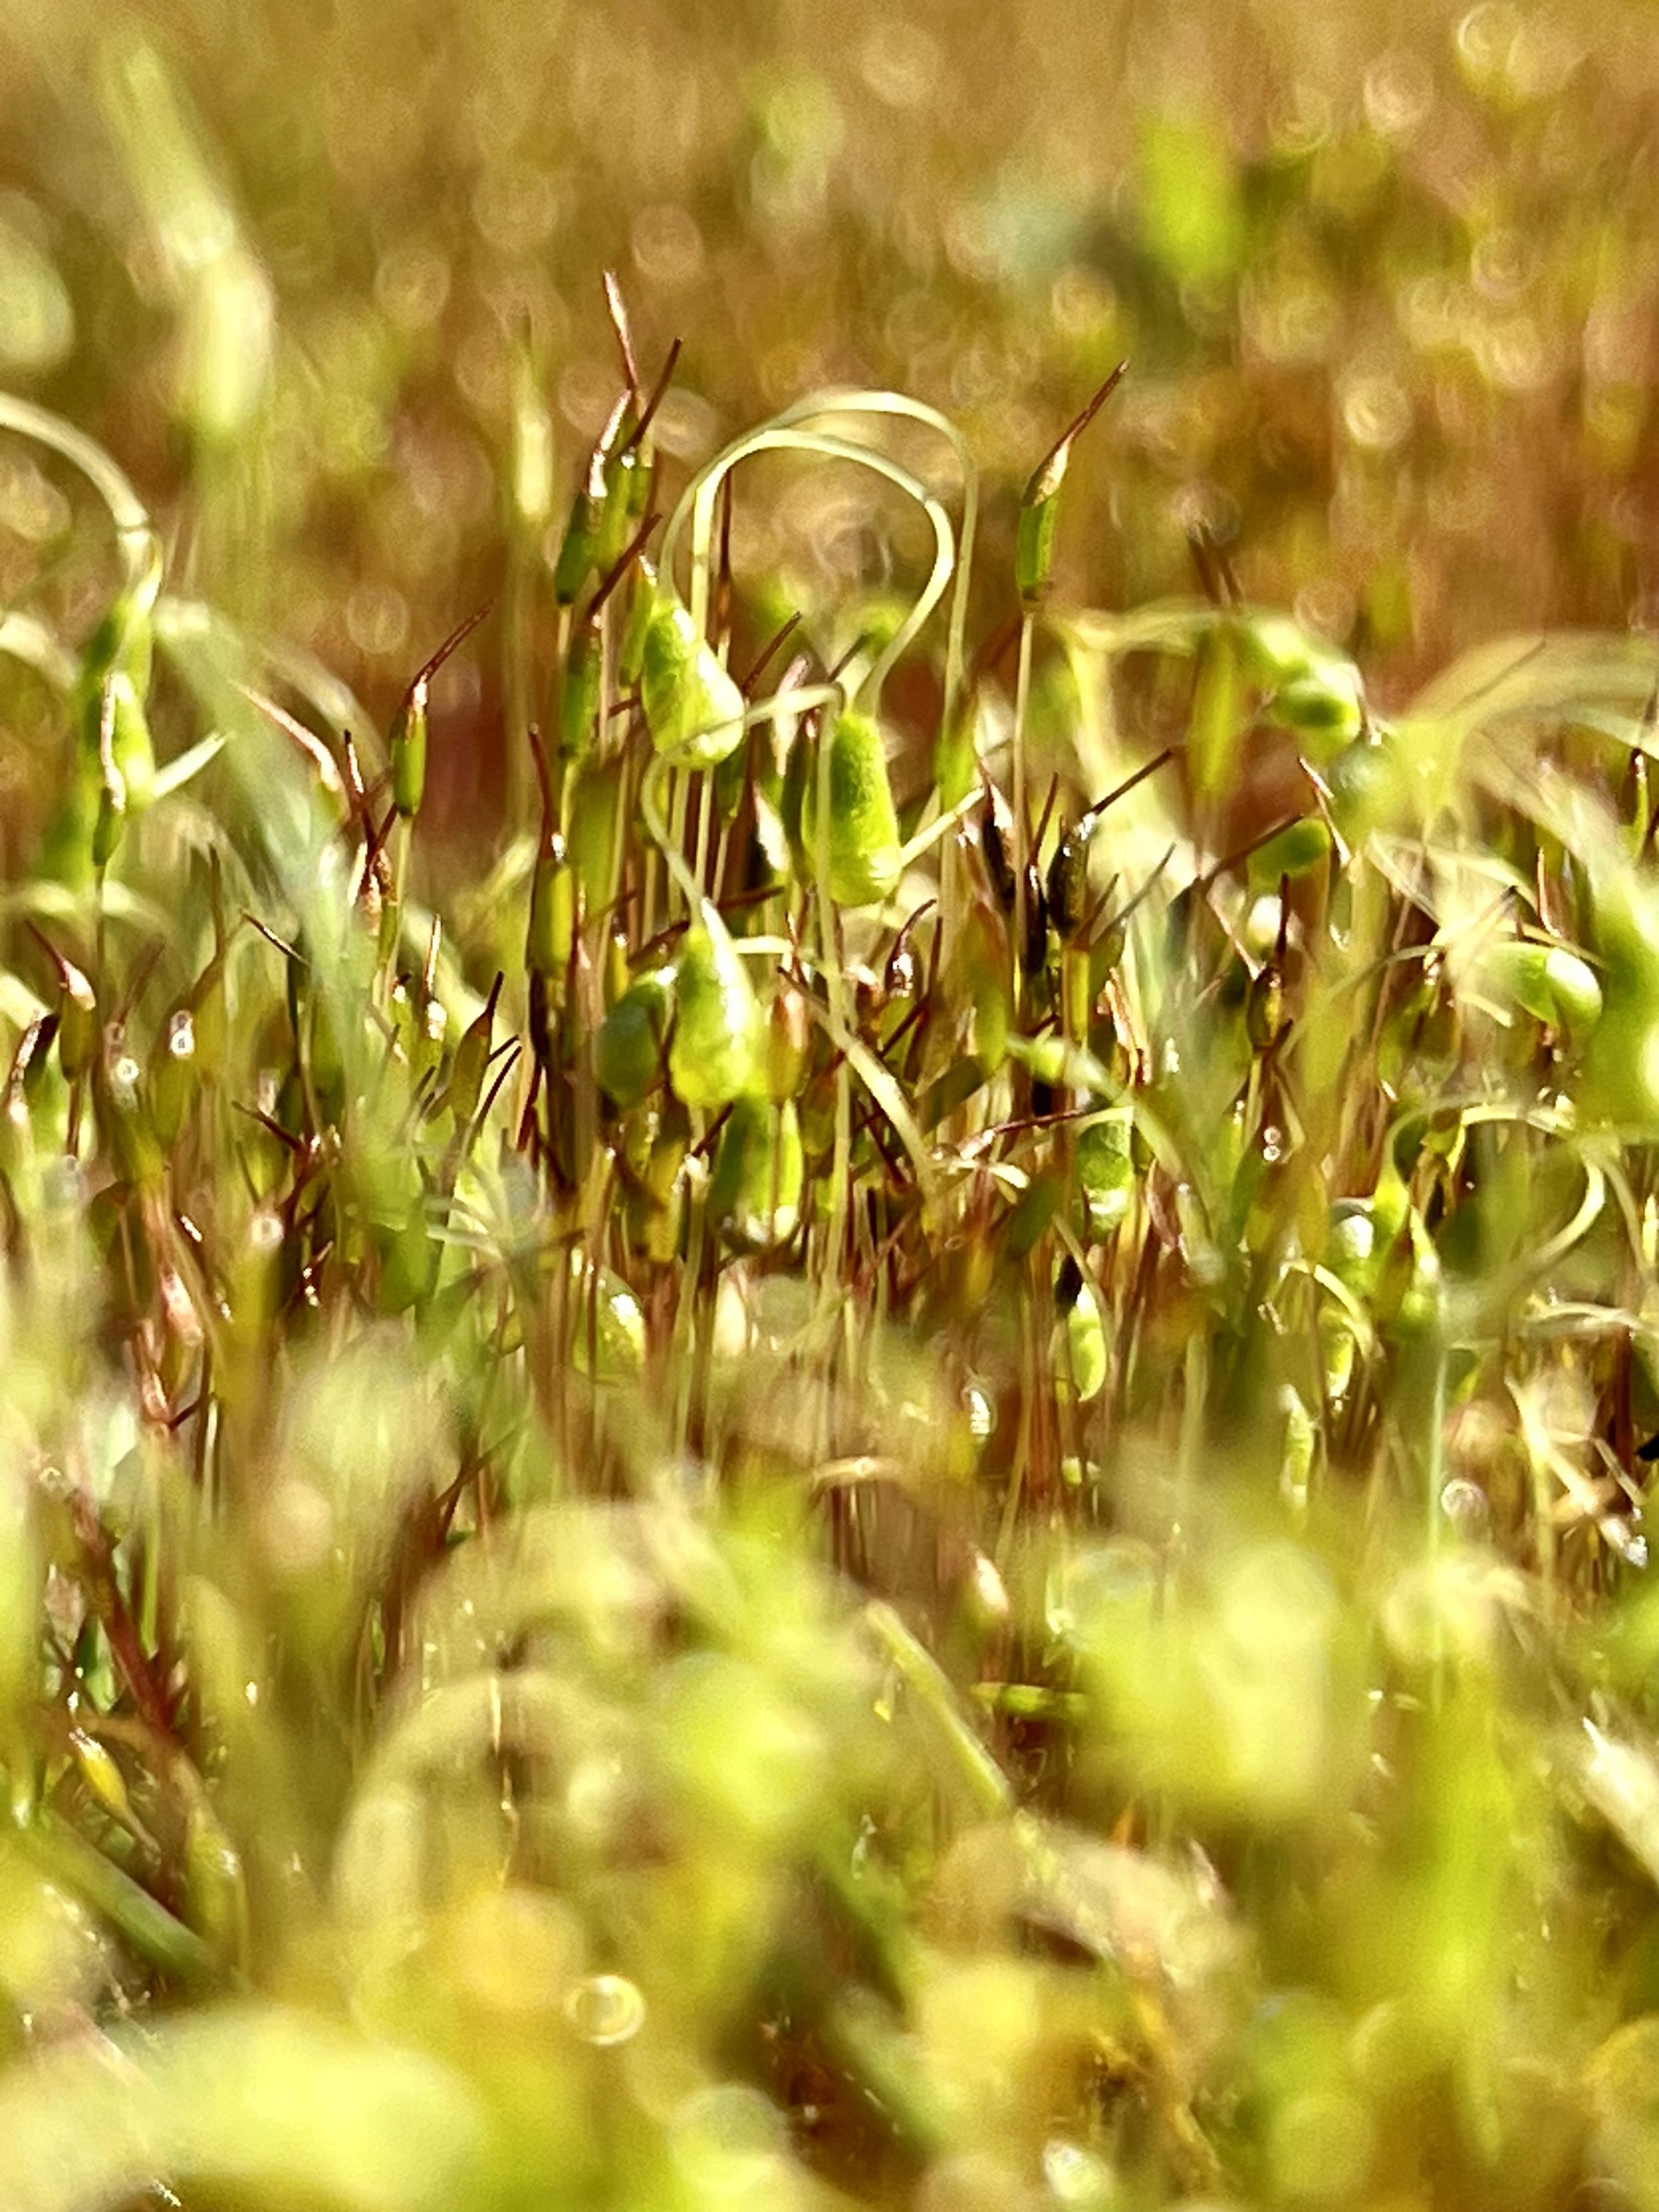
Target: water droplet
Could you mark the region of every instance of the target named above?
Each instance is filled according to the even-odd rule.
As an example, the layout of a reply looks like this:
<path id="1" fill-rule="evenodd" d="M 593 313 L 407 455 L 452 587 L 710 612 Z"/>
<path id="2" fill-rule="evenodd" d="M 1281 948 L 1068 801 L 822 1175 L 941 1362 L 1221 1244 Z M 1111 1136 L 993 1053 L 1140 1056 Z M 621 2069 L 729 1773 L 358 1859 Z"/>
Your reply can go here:
<path id="1" fill-rule="evenodd" d="M 597 2047 L 611 2047 L 629 2041 L 638 2032 L 645 2015 L 645 2002 L 636 1985 L 625 1977 L 607 1972 L 585 1978 L 572 1987 L 565 2000 L 565 2015 L 582 2039 Z"/>

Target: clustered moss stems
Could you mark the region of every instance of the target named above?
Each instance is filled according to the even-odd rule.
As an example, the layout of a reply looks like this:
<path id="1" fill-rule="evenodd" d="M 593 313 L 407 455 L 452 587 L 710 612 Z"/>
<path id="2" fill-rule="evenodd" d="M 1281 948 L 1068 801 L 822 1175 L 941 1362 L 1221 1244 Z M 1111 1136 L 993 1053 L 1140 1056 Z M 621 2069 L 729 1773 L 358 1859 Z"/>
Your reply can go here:
<path id="1" fill-rule="evenodd" d="M 161 592 L 156 534 L 119 471 L 63 424 L 6 401 L 0 423 L 81 471 L 110 510 L 120 567 L 105 620 L 78 646 L 8 617 L 0 647 L 59 681 L 71 792 L 7 909 L 9 1056 L 0 1133 L 9 1302 L 0 1759 L 25 1854 L 119 1941 L 130 1990 L 283 1984 L 325 1879 L 351 1907 L 353 2002 L 387 2002 L 431 1843 L 418 1778 L 487 1746 L 490 1802 L 444 1849 L 535 1899 L 602 1833 L 614 1858 L 616 1704 L 664 1669 L 653 1752 L 684 1793 L 635 1852 L 696 1832 L 708 1910 L 729 1862 L 787 1881 L 790 1909 L 718 1908 L 762 1929 L 732 2047 L 805 2080 L 882 2174 L 915 2174 L 966 2125 L 906 2039 L 936 1956 L 915 1929 L 920 1863 L 948 1898 L 957 1850 L 1001 1852 L 997 1925 L 1056 1929 L 1118 1980 L 1078 2045 L 1141 2087 L 1060 2098 L 1079 2146 L 1169 2186 L 1211 2186 L 1249 2129 L 1182 2071 L 1174 1999 L 1082 1898 L 1063 1820 L 1112 1838 L 1090 1877 L 1214 1883 L 1324 1845 L 1318 1761 L 1299 1782 L 1296 1746 L 1349 1675 L 1334 1589 L 1285 1562 L 1365 1481 L 1371 1540 L 1445 1577 L 1472 1513 L 1548 1613 L 1638 1570 L 1642 1437 L 1659 1422 L 1645 1313 L 1659 1245 L 1659 914 L 1642 759 L 1656 672 L 1642 640 L 1595 640 L 1450 678 L 1389 722 L 1341 650 L 1246 599 L 1216 549 L 1197 548 L 1204 597 L 1107 616 L 1050 598 L 1060 500 L 1073 447 L 1123 374 L 1115 370 L 1036 471 L 1019 507 L 1006 617 L 971 659 L 965 628 L 979 491 L 949 422 L 889 392 L 830 392 L 735 441 L 661 507 L 653 426 L 679 348 L 647 389 L 617 285 L 608 285 L 623 386 L 581 476 L 551 574 L 520 561 L 505 610 L 526 802 L 485 883 L 443 902 L 428 767 L 448 738 L 437 678 L 490 612 L 469 615 L 416 674 L 386 733 L 313 664 Z M 804 468 L 848 471 L 923 520 L 926 548 L 908 604 L 830 606 L 733 566 L 746 488 Z M 1468 1636 L 1435 1580 L 1386 1619 L 1429 1759 L 1470 1741 Z M 1615 1697 L 1601 1692 L 1589 1798 L 1639 1858 L 1653 1838 L 1607 1779 Z M 638 1990 L 596 1966 L 561 2015 L 598 2050 Z M 822 1713 L 862 1747 L 811 1838 Z M 859 1588 L 834 1680 L 791 1643 L 796 1616 L 827 1619 Z M 595 1955 L 640 1961 L 661 1933 L 605 1907 L 594 1875 Z M 530 391 L 521 392 L 517 512 L 546 512 Z M 1206 1716 L 1208 1770 L 1158 1719 L 1177 1696 Z M 1375 1774 L 1359 1697 L 1331 1770 Z M 933 678 L 931 723 L 891 707 L 899 668 Z M 1237 1514 L 1255 1584 L 1217 1564 L 1221 1514 Z M 939 449 L 950 489 L 888 450 L 899 432 Z M 1249 1618 L 1225 1680 L 1191 1654 Z M 825 1921 L 831 1977 L 791 1917 Z"/>

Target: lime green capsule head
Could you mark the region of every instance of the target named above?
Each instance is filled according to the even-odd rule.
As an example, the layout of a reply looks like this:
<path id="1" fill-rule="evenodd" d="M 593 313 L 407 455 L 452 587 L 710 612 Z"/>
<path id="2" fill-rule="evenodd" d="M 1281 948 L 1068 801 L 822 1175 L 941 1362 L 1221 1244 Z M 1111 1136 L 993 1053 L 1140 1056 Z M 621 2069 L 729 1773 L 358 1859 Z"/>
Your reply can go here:
<path id="1" fill-rule="evenodd" d="M 664 1048 L 673 1022 L 676 1005 L 676 977 L 673 967 L 665 964 L 636 977 L 617 1000 L 600 1024 L 595 1039 L 594 1070 L 599 1086 L 613 1104 L 624 1110 L 639 1104 L 656 1085 L 662 1069 Z"/>
<path id="2" fill-rule="evenodd" d="M 108 678 L 110 708 L 109 750 L 115 768 L 121 779 L 128 805 L 136 811 L 144 805 L 155 770 L 153 744 L 140 687 L 127 668 L 118 665 Z"/>
<path id="3" fill-rule="evenodd" d="M 635 563 L 633 579 L 629 589 L 617 655 L 617 679 L 623 690 L 631 690 L 640 684 L 643 671 L 647 631 L 659 599 L 659 585 L 655 565 L 642 555 Z"/>
<path id="4" fill-rule="evenodd" d="M 394 806 L 398 815 L 408 821 L 417 813 L 423 796 L 427 769 L 428 727 L 428 708 L 430 684 L 447 659 L 489 612 L 490 602 L 462 622 L 434 652 L 413 679 L 392 720 L 387 738 Z"/>
<path id="5" fill-rule="evenodd" d="M 561 607 L 573 605 L 598 565 L 597 542 L 597 517 L 585 483 L 575 493 L 554 568 L 555 599 Z"/>
<path id="6" fill-rule="evenodd" d="M 744 701 L 739 687 L 696 629 L 689 611 L 671 590 L 659 589 L 644 633 L 640 692 L 647 724 L 657 751 L 684 765 L 708 768 L 725 759 L 740 742 L 744 729 Z"/>
<path id="7" fill-rule="evenodd" d="M 676 966 L 678 1015 L 669 1050 L 669 1075 L 676 1095 L 687 1107 L 717 1108 L 757 1090 L 761 1075 L 761 1021 L 757 1000 L 745 969 L 718 913 L 705 901 L 698 919 L 686 933 Z"/>
<path id="8" fill-rule="evenodd" d="M 710 1212 L 734 1243 L 749 1250 L 769 1250 L 787 1241 L 799 1224 L 805 1174 L 798 1111 L 792 1098 L 776 1103 L 749 1096 L 735 1101 L 722 1128 L 709 1188 Z"/>
<path id="9" fill-rule="evenodd" d="M 1029 608 L 1044 596 L 1050 584 L 1058 522 L 1060 495 L 1074 445 L 1126 373 L 1127 363 L 1120 363 L 1069 425 L 1033 473 L 1023 494 L 1017 527 L 1014 580 L 1023 601 Z"/>
<path id="10" fill-rule="evenodd" d="M 787 981 L 774 998 L 768 1012 L 764 1060 L 765 1094 L 777 1103 L 799 1093 L 805 1070 L 810 1033 L 810 1017 L 805 995 L 797 984 Z"/>
<path id="11" fill-rule="evenodd" d="M 600 504 L 594 542 L 594 565 L 602 573 L 609 569 L 621 555 L 649 499 L 652 472 L 647 452 L 631 441 L 611 458 L 605 468 L 604 495 Z"/>
<path id="12" fill-rule="evenodd" d="M 562 837 L 553 831 L 534 864 L 526 955 L 527 970 L 552 982 L 562 982 L 568 971 L 574 939 L 576 909 L 576 884 Z"/>
<path id="13" fill-rule="evenodd" d="M 1285 995 L 1283 974 L 1276 961 L 1267 961 L 1251 979 L 1247 995 L 1245 1014 L 1247 1035 L 1253 1050 L 1259 1053 L 1268 1050 L 1278 1042 L 1285 1028 Z"/>
<path id="14" fill-rule="evenodd" d="M 573 762 L 582 760 L 592 749 L 597 730 L 602 678 L 602 643 L 597 627 L 585 621 L 575 629 L 568 651 L 561 695 L 558 752 L 564 760 Z"/>
<path id="15" fill-rule="evenodd" d="M 850 708 L 834 718 L 827 741 L 830 815 L 827 837 L 830 895 L 837 904 L 859 907 L 886 899 L 897 887 L 902 871 L 902 845 L 880 727 L 872 716 Z M 815 880 L 819 861 L 818 803 L 822 769 L 816 761 L 808 765 L 801 791 L 800 839 L 805 871 Z"/>
<path id="16" fill-rule="evenodd" d="M 407 821 L 418 812 L 423 795 L 428 757 L 427 684 L 419 678 L 394 715 L 387 738 L 393 801 L 398 814 Z"/>
<path id="17" fill-rule="evenodd" d="M 609 465 L 623 437 L 629 406 L 629 394 L 621 393 L 592 453 L 585 476 L 574 495 L 569 518 L 555 565 L 554 585 L 556 600 L 562 606 L 573 605 L 590 578 L 605 564 L 600 555 L 601 532 L 605 513 Z M 621 536 L 626 537 L 625 516 Z"/>
<path id="18" fill-rule="evenodd" d="M 1045 886 L 1049 921 L 1063 942 L 1069 942 L 1081 927 L 1086 915 L 1088 902 L 1090 849 L 1101 817 L 1091 808 L 1062 836 L 1049 865 Z"/>
<path id="19" fill-rule="evenodd" d="M 629 1237 L 633 1248 L 659 1266 L 672 1261 L 678 1249 L 684 1210 L 685 1166 L 691 1135 L 689 1115 L 681 1103 L 670 1093 L 664 1097 L 660 1112 L 648 1118 L 643 1127 L 645 1155 L 642 1165 L 629 1187 L 627 1210 Z"/>
<path id="20" fill-rule="evenodd" d="M 1569 1035 L 1580 1036 L 1595 1024 L 1603 1009 L 1603 993 L 1595 972 L 1582 957 L 1563 945 L 1547 945 L 1528 940 L 1514 940 L 1492 946 L 1484 963 L 1485 979 L 1496 995 L 1516 1005 L 1548 1026 Z"/>
<path id="21" fill-rule="evenodd" d="M 1250 854 L 1248 866 L 1249 879 L 1255 884 L 1277 884 L 1281 878 L 1299 879 L 1328 867 L 1333 848 L 1331 835 L 1327 824 L 1318 815 L 1310 815 L 1291 823 Z"/>
<path id="22" fill-rule="evenodd" d="M 1363 736 L 1366 726 L 1364 692 L 1358 670 L 1347 660 L 1330 655 L 1314 659 L 1304 671 L 1291 677 L 1274 690 L 1265 711 L 1268 720 L 1296 735 L 1308 757 L 1317 763 L 1328 762 Z"/>
<path id="23" fill-rule="evenodd" d="M 1040 599 L 1047 590 L 1051 576 L 1058 522 L 1060 480 L 1064 472 L 1063 465 L 1059 471 L 1040 472 L 1028 483 L 1018 519 L 1015 556 L 1016 586 L 1023 600 L 1031 602 Z"/>
<path id="24" fill-rule="evenodd" d="M 494 1016 L 504 979 L 497 973 L 484 1006 L 463 1035 L 455 1050 L 444 1100 L 459 1124 L 469 1121 L 477 1108 L 491 1053 Z"/>

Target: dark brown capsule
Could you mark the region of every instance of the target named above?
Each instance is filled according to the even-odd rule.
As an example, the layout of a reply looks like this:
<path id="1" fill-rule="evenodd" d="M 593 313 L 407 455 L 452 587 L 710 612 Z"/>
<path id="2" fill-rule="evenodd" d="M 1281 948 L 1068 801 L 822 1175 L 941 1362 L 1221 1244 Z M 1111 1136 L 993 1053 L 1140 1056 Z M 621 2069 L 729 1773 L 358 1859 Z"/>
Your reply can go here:
<path id="1" fill-rule="evenodd" d="M 1016 878 L 1012 850 L 1013 823 L 1000 794 L 987 779 L 984 787 L 985 794 L 980 817 L 981 842 L 988 879 L 994 896 L 1005 911 L 1012 910 L 1016 895 Z"/>

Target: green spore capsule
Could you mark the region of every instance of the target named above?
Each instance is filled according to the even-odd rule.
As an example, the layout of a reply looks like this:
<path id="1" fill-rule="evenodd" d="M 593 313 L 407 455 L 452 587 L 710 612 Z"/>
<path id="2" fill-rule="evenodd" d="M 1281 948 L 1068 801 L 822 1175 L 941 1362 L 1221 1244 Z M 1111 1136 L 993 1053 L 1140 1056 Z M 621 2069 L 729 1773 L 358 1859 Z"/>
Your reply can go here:
<path id="1" fill-rule="evenodd" d="M 1012 854 L 1013 819 L 1001 794 L 987 778 L 984 782 L 984 795 L 980 814 L 980 836 L 987 876 L 995 896 L 1006 913 L 1013 910 L 1017 885 Z"/>
<path id="2" fill-rule="evenodd" d="M 58 1041 L 60 1066 L 66 1079 L 74 1084 L 91 1066 L 100 1040 L 96 999 L 89 981 L 77 967 L 67 960 L 58 961 L 61 988 Z"/>
<path id="3" fill-rule="evenodd" d="M 774 998 L 768 1011 L 764 1065 L 764 1093 L 776 1103 L 798 1095 L 805 1074 L 810 1036 L 810 1018 L 805 994 L 794 984 L 787 982 Z"/>
<path id="4" fill-rule="evenodd" d="M 871 715 L 849 708 L 834 718 L 828 739 L 830 819 L 828 832 L 829 891 L 836 904 L 866 906 L 889 897 L 896 888 L 902 872 L 902 846 L 880 728 Z M 807 872 L 815 877 L 818 862 L 818 764 L 814 762 L 807 771 L 801 795 L 801 842 Z"/>
<path id="5" fill-rule="evenodd" d="M 585 621 L 574 630 L 567 655 L 561 695 L 558 750 L 562 758 L 572 763 L 583 759 L 591 750 L 597 729 L 602 678 L 602 644 L 598 628 Z"/>
<path id="6" fill-rule="evenodd" d="M 1252 1048 L 1258 1054 L 1270 1049 L 1279 1040 L 1285 1026 L 1283 974 L 1275 961 L 1265 963 L 1251 980 L 1246 1000 L 1245 1019 L 1247 1034 Z"/>
<path id="7" fill-rule="evenodd" d="M 394 808 L 403 819 L 412 819 L 418 811 L 423 796 L 427 769 L 428 728 L 428 709 L 430 684 L 444 664 L 489 611 L 489 602 L 457 627 L 417 672 L 394 715 L 387 737 Z"/>
<path id="8" fill-rule="evenodd" d="M 576 888 L 574 874 L 568 860 L 563 840 L 556 831 L 550 836 L 533 867 L 526 964 L 529 971 L 555 983 L 562 983 L 569 966 L 575 931 Z"/>
<path id="9" fill-rule="evenodd" d="M 1334 659 L 1316 660 L 1307 671 L 1279 685 L 1265 709 L 1267 720 L 1299 737 L 1309 757 L 1317 761 L 1328 760 L 1363 735 L 1365 725 L 1364 695 L 1358 671 L 1347 661 Z"/>
<path id="10" fill-rule="evenodd" d="M 1062 941 L 1069 941 L 1082 926 L 1087 909 L 1089 854 L 1101 817 L 1091 808 L 1061 838 L 1049 865 L 1045 886 L 1048 920 Z"/>
<path id="11" fill-rule="evenodd" d="M 1484 963 L 1486 979 L 1495 994 L 1516 1005 L 1549 1027 L 1578 1036 L 1595 1025 L 1603 1009 L 1603 994 L 1596 975 L 1583 959 L 1564 945 L 1513 940 L 1492 947 Z"/>
<path id="12" fill-rule="evenodd" d="M 555 565 L 554 588 L 556 603 L 562 607 L 573 605 L 597 566 L 597 517 L 585 484 L 575 493 Z"/>
<path id="13" fill-rule="evenodd" d="M 395 714 L 388 736 L 393 804 L 399 816 L 409 820 L 417 813 L 423 796 L 428 760 L 427 684 L 418 680 Z"/>
<path id="14" fill-rule="evenodd" d="M 616 1106 L 625 1110 L 641 1103 L 658 1080 L 663 1064 L 663 1050 L 673 1020 L 676 1001 L 676 977 L 673 967 L 665 965 L 637 976 L 617 999 L 599 1027 L 595 1042 L 594 1070 L 599 1087 Z"/>
<path id="15" fill-rule="evenodd" d="M 1331 833 L 1324 822 L 1316 814 L 1293 823 L 1249 855 L 1249 879 L 1256 884 L 1276 884 L 1283 878 L 1298 878 L 1328 866 L 1332 849 Z"/>
<path id="16" fill-rule="evenodd" d="M 561 607 L 574 605 L 589 578 L 603 566 L 599 548 L 606 507 L 608 465 L 623 434 L 629 403 L 627 392 L 621 394 L 592 453 L 582 483 L 577 490 L 555 566 L 554 584 L 555 599 Z M 622 536 L 626 537 L 625 512 Z"/>
<path id="17" fill-rule="evenodd" d="M 459 1124 L 470 1121 L 477 1107 L 491 1052 L 494 1015 L 502 986 L 502 976 L 496 975 L 484 1007 L 464 1033 L 455 1050 L 444 1100 Z"/>
<path id="18" fill-rule="evenodd" d="M 657 573 L 653 563 L 642 556 L 637 561 L 629 592 L 617 655 L 617 679 L 623 690 L 632 690 L 640 684 L 643 672 L 647 632 L 659 595 Z"/>
<path id="19" fill-rule="evenodd" d="M 126 668 L 118 666 L 108 678 L 110 726 L 109 753 L 124 789 L 126 805 L 138 811 L 147 801 L 155 770 L 153 744 L 140 687 Z"/>
<path id="20" fill-rule="evenodd" d="M 672 592 L 660 591 L 646 629 L 641 678 L 641 696 L 648 730 L 657 751 L 683 765 L 708 768 L 725 760 L 743 738 L 744 702 L 741 690 L 704 639 L 700 637 L 688 610 Z"/>
<path id="21" fill-rule="evenodd" d="M 669 1049 L 670 1079 L 676 1094 L 688 1108 L 719 1108 L 757 1090 L 760 1077 L 760 1011 L 751 983 L 724 924 L 712 905 L 704 901 L 700 916 L 686 933 L 676 966 L 678 1013 Z"/>
<path id="22" fill-rule="evenodd" d="M 1033 473 L 1023 494 L 1017 527 L 1014 578 L 1022 600 L 1030 607 L 1043 597 L 1050 582 L 1059 515 L 1059 500 L 1074 445 L 1126 373 L 1127 363 L 1120 363 L 1071 423 Z"/>
<path id="23" fill-rule="evenodd" d="M 595 566 L 602 573 L 612 567 L 623 550 L 632 527 L 643 514 L 649 497 L 651 472 L 648 459 L 637 445 L 627 444 L 607 462 L 605 475 L 605 486 L 594 545 Z"/>
<path id="24" fill-rule="evenodd" d="M 1015 557 L 1016 586 L 1023 600 L 1034 602 L 1045 593 L 1051 576 L 1059 515 L 1059 488 L 1063 469 L 1036 474 L 1027 485 L 1018 519 Z"/>
<path id="25" fill-rule="evenodd" d="M 1056 1285 L 1056 1302 L 1060 1312 L 1064 1343 L 1062 1371 L 1077 1403 L 1086 1404 L 1099 1395 L 1108 1379 L 1109 1364 L 1106 1334 L 1097 1301 L 1084 1286 L 1079 1271 L 1068 1256 Z"/>
<path id="26" fill-rule="evenodd" d="M 1270 692 L 1310 676 L 1319 664 L 1338 658 L 1328 645 L 1321 643 L 1291 617 L 1275 612 L 1240 611 L 1230 618 L 1238 643 L 1241 668 L 1250 681 Z"/>
<path id="27" fill-rule="evenodd" d="M 787 1241 L 798 1225 L 804 1182 L 804 1158 L 797 1109 L 792 1098 L 777 1103 L 748 1096 L 735 1101 L 722 1128 L 709 1188 L 710 1212 L 734 1242 L 749 1249 L 766 1251 Z"/>

